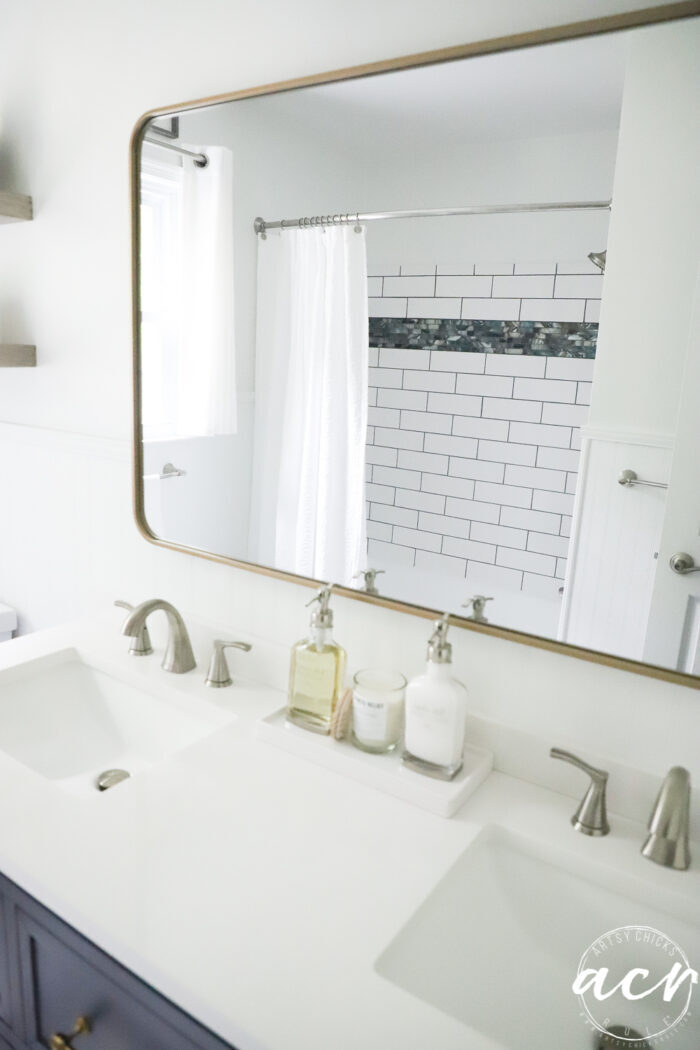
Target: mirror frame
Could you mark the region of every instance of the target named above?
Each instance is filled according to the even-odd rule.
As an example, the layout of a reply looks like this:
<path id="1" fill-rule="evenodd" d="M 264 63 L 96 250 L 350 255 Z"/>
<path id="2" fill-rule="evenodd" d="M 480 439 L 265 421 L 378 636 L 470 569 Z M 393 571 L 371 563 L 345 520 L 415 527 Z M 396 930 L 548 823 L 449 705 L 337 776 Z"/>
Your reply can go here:
<path id="1" fill-rule="evenodd" d="M 158 538 L 150 529 L 145 518 L 141 429 L 140 260 L 139 194 L 141 147 L 148 123 L 154 117 L 173 117 L 184 111 L 301 88 L 485 55 L 675 21 L 700 15 L 700 0 L 678 2 L 461 45 L 449 47 L 265 85 L 149 110 L 139 118 L 133 130 L 130 143 L 130 198 L 132 250 L 133 395 L 134 399 L 133 434 L 133 508 L 137 527 L 144 538 L 155 545 L 311 588 L 318 587 L 320 581 L 254 563 L 242 561 Z M 450 614 L 451 623 L 455 626 L 521 644 L 690 687 L 700 690 L 700 677 L 661 667 L 490 624 L 480 624 L 466 618 Z M 434 619 L 441 611 L 334 585 L 335 594 L 427 619 Z"/>

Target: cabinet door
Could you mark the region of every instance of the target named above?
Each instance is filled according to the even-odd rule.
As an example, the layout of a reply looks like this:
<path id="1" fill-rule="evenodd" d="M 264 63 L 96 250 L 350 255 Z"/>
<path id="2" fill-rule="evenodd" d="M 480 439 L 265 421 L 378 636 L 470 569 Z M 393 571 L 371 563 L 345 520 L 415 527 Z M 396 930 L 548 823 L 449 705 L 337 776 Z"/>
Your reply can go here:
<path id="1" fill-rule="evenodd" d="M 74 931 L 30 900 L 17 909 L 22 989 L 26 1046 L 32 1050 L 48 1050 L 53 1033 L 70 1033 L 77 1018 L 82 1015 L 89 1020 L 91 1031 L 85 1039 L 91 1050 L 218 1050 L 232 1050 L 221 1041 Z M 76 1041 L 77 1050 L 82 1045 L 80 1036 Z"/>

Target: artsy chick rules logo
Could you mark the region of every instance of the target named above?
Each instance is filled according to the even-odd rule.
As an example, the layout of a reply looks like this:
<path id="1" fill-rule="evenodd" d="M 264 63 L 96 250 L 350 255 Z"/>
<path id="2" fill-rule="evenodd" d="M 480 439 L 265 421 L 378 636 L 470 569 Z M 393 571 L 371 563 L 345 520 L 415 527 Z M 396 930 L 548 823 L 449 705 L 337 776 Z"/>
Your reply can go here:
<path id="1" fill-rule="evenodd" d="M 691 1014 L 691 1002 L 698 980 L 698 973 L 691 966 L 682 948 L 663 933 L 650 927 L 629 925 L 607 932 L 593 942 L 582 955 L 572 987 L 574 994 L 578 996 L 585 1022 L 602 1035 L 600 1045 L 642 1049 L 664 1043 L 671 1034 L 688 1025 Z"/>

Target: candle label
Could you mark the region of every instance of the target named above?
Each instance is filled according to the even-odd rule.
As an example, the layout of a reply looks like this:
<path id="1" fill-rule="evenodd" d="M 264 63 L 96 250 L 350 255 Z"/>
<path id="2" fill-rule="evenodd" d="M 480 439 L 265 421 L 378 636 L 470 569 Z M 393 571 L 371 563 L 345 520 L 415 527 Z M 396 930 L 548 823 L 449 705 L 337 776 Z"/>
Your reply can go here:
<path id="1" fill-rule="evenodd" d="M 359 740 L 379 744 L 386 741 L 388 730 L 388 704 L 384 702 L 365 698 L 355 690 L 353 697 L 353 727 L 355 735 Z"/>

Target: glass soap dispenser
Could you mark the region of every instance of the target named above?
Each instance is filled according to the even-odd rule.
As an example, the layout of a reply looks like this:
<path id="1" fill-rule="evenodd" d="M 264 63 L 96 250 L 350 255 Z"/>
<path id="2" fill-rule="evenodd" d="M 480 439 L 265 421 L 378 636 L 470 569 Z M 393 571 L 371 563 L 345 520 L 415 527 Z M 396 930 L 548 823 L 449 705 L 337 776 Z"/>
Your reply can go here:
<path id="1" fill-rule="evenodd" d="M 324 585 L 306 606 L 318 604 L 312 612 L 308 637 L 295 645 L 292 650 L 287 715 L 288 720 L 306 729 L 322 734 L 329 734 L 334 709 L 343 688 L 346 660 L 345 650 L 332 639 L 333 614 L 329 607 L 332 587 Z"/>
<path id="2" fill-rule="evenodd" d="M 467 690 L 452 674 L 452 647 L 446 639 L 449 623 L 448 613 L 435 623 L 434 631 L 429 641 L 425 673 L 413 679 L 408 685 L 406 691 L 405 730 L 405 749 L 402 758 L 404 764 L 424 774 L 443 780 L 452 780 L 462 768 L 467 707 Z"/>

